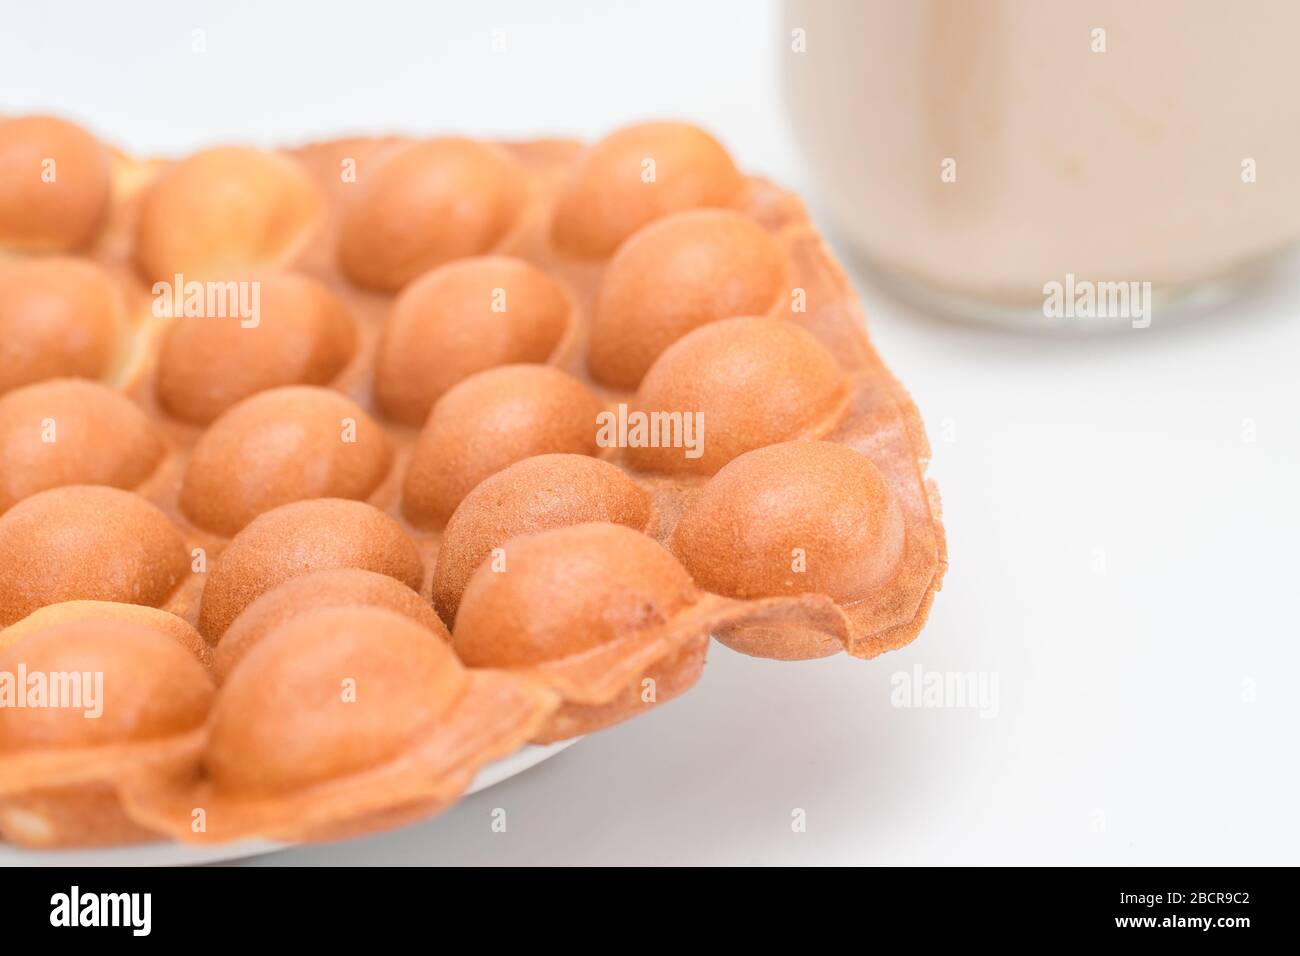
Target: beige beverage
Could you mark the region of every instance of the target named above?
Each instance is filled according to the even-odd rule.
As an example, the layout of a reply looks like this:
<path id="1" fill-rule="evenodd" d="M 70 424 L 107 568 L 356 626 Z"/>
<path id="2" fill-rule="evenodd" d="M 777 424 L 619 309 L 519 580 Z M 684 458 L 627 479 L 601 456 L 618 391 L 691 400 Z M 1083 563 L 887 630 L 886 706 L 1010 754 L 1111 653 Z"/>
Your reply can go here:
<path id="1" fill-rule="evenodd" d="M 1300 4 L 1290 0 L 1094 0 L 788 0 L 784 55 L 789 111 L 823 204 L 834 214 L 843 233 L 888 274 L 965 311 L 995 315 L 1039 308 L 1051 283 L 1149 283 L 1159 302 L 1227 286 L 1277 260 L 1300 236 Z"/>

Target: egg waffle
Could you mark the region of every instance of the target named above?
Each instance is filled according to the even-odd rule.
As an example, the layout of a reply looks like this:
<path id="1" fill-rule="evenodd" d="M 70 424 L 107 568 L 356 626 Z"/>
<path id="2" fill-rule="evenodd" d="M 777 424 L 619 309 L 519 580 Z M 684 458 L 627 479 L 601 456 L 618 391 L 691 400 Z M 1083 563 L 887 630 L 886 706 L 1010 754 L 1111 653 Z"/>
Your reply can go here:
<path id="1" fill-rule="evenodd" d="M 396 824 L 450 804 L 484 763 L 521 745 L 593 732 L 677 696 L 698 680 L 711 636 L 747 654 L 783 659 L 879 655 L 917 636 L 947 566 L 937 495 L 924 473 L 929 451 L 917 410 L 871 346 L 854 292 L 793 194 L 741 172 L 713 137 L 684 123 L 643 123 L 595 143 L 350 138 L 275 152 L 227 146 L 168 161 L 131 158 L 59 119 L 0 119 L 0 625 L 0 669 L 102 664 L 123 715 L 99 732 L 0 708 L 0 836 L 36 846 L 112 842 L 162 833 L 183 840 L 326 838 Z M 155 714 L 133 668 L 174 686 Z M 84 759 L 71 775 L 65 755 L 91 747 L 132 760 Z M 120 649 L 95 647 L 97 628 Z"/>

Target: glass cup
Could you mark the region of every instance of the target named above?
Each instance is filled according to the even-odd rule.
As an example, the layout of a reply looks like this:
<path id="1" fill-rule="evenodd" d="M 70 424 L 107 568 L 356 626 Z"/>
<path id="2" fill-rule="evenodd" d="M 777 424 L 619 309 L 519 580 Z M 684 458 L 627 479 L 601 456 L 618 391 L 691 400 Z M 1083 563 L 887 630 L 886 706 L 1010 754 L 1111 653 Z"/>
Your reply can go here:
<path id="1" fill-rule="evenodd" d="M 891 284 L 935 309 L 983 320 L 1050 326 L 1146 326 L 1167 307 L 1218 300 L 1281 259 L 1300 237 L 1300 3 L 1288 0 L 1092 0 L 787 0 L 784 64 L 789 116 L 814 177 L 814 190 L 842 231 Z"/>

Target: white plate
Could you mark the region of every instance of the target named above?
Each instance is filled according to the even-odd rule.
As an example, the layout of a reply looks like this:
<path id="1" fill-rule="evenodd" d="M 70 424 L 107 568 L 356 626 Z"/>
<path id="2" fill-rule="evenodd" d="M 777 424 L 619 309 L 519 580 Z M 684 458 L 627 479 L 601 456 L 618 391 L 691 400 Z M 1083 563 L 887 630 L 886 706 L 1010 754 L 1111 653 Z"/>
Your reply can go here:
<path id="1" fill-rule="evenodd" d="M 276 851 L 292 845 L 263 840 L 253 840 L 214 846 L 191 846 L 174 843 L 157 843 L 115 848 L 50 850 L 43 851 L 23 849 L 0 843 L 0 866 L 70 866 L 79 867 L 102 866 L 162 866 L 191 865 L 237 859 Z M 579 737 L 544 746 L 526 746 L 514 754 L 486 766 L 477 775 L 466 795 L 481 791 L 525 771 L 575 743 Z"/>

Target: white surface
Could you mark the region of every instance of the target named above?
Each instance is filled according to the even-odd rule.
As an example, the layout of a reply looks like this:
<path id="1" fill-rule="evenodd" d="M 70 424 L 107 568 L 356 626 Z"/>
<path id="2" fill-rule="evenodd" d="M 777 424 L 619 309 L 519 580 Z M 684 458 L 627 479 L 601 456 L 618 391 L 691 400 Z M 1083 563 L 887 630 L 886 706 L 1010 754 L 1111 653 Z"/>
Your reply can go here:
<path id="1" fill-rule="evenodd" d="M 717 646 L 699 688 L 663 709 L 603 734 L 430 822 L 395 833 L 260 857 L 254 863 L 680 864 L 699 863 L 1299 863 L 1296 695 L 1300 518 L 1300 271 L 1196 322 L 1085 340 L 1021 337 L 930 320 L 862 285 L 876 345 L 916 398 L 932 435 L 953 564 L 926 631 L 911 647 L 867 664 L 842 657 L 796 665 L 747 659 Z M 301 4 L 135 4 L 129 16 L 106 4 L 60 12 L 57 4 L 15 6 L 0 37 L 0 109 L 58 108 L 141 150 L 182 149 L 222 139 L 294 139 L 349 130 L 456 130 L 517 136 L 546 131 L 592 134 L 647 115 L 687 116 L 714 129 L 750 169 L 807 190 L 782 118 L 775 53 L 781 37 L 775 8 L 753 3 L 658 2 L 635 4 Z M 1001 712 L 986 720 L 972 710 L 907 710 L 890 707 L 890 675 L 919 664 L 928 670 L 996 672 Z M 191 28 L 207 28 L 209 53 L 190 53 Z M 490 52 L 492 29 L 505 28 L 509 53 Z M 806 810 L 807 832 L 792 832 L 793 809 Z M 506 833 L 491 829 L 494 808 L 507 810 Z M 1104 549 L 1105 573 L 1093 571 L 1096 548 Z M 1255 422 L 1256 440 L 1242 440 L 1245 420 Z"/>

